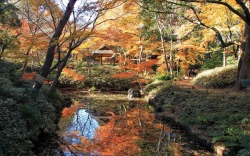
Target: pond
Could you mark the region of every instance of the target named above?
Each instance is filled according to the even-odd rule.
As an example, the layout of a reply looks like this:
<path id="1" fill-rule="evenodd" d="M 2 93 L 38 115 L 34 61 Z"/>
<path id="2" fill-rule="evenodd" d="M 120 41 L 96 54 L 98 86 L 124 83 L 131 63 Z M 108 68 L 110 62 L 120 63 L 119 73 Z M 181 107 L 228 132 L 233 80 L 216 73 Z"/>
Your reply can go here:
<path id="1" fill-rule="evenodd" d="M 154 109 L 141 99 L 128 100 L 125 93 L 123 94 L 99 94 L 86 94 L 82 92 L 71 92 L 70 96 L 75 98 L 74 102 L 70 108 L 65 108 L 62 113 L 62 117 L 59 123 L 60 130 L 58 133 L 61 138 L 61 148 L 66 156 L 115 156 L 124 155 L 129 156 L 142 155 L 140 156 L 149 155 L 192 155 L 195 153 L 199 153 L 199 155 L 211 155 L 202 149 L 197 149 L 192 141 L 193 140 L 187 140 L 185 136 L 176 130 L 172 129 L 167 125 L 156 119 L 155 118 Z M 194 145 L 196 149 L 196 150 L 193 149 Z"/>

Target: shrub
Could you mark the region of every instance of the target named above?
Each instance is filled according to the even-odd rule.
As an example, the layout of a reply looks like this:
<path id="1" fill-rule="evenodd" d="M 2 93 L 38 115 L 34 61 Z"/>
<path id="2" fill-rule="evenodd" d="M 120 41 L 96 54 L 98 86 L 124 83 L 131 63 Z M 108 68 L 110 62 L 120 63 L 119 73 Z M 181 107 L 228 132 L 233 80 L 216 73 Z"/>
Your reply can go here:
<path id="1" fill-rule="evenodd" d="M 0 108 L 1 106 L 0 112 L 1 116 L 0 125 L 0 129 L 1 133 L 0 138 L 0 145 L 1 143 L 0 153 L 4 153 L 4 155 L 32 155 L 32 149 L 38 141 L 39 136 L 42 132 L 46 134 L 55 132 L 56 128 L 56 124 L 53 122 L 56 120 L 55 111 L 54 107 L 49 103 L 47 101 L 43 95 L 37 95 L 32 98 L 32 91 L 27 89 L 20 94 L 14 95 L 14 93 L 6 95 L 17 89 L 12 87 L 5 95 L 0 97 Z"/>
<path id="2" fill-rule="evenodd" d="M 223 58 L 222 51 L 215 51 L 211 53 L 207 53 L 205 56 L 206 59 L 205 59 L 203 64 L 201 68 L 201 70 L 205 70 L 212 69 L 217 67 L 222 66 L 222 60 Z"/>
<path id="3" fill-rule="evenodd" d="M 163 85 L 165 82 L 166 84 L 166 82 L 159 80 L 157 80 L 147 85 L 144 89 L 145 92 L 149 92 L 158 87 Z"/>
<path id="4" fill-rule="evenodd" d="M 171 76 L 169 74 L 165 74 L 163 75 L 161 74 L 157 76 L 158 81 L 159 80 L 163 80 L 168 81 L 166 80 L 171 80 Z"/>
<path id="5" fill-rule="evenodd" d="M 14 75 L 15 73 L 15 65 L 9 64 L 9 66 L 4 66 L 0 72 L 0 115 L 1 113 L 0 121 L 0 155 L 35 155 L 34 150 L 39 142 L 40 137 L 54 134 L 56 130 L 56 123 L 55 125 L 56 118 L 55 109 L 52 104 L 48 102 L 46 98 L 41 92 L 37 93 L 34 93 L 30 86 L 28 88 L 22 87 L 27 85 L 22 85 L 22 81 L 18 81 L 18 87 L 14 86 L 17 80 L 16 78 L 11 81 L 10 78 L 11 74 L 5 73 L 11 70 Z"/>
<path id="6" fill-rule="evenodd" d="M 68 84 L 72 86 L 76 86 L 80 88 L 85 87 L 89 87 L 90 89 L 93 85 L 94 86 L 98 89 L 102 88 L 108 88 L 114 90 L 127 90 L 133 86 L 132 82 L 133 82 L 139 79 L 139 77 L 132 73 L 125 70 L 121 70 L 120 68 L 108 66 L 101 66 L 97 67 L 93 67 L 87 68 L 88 67 L 83 67 L 79 69 L 77 74 L 82 75 L 84 75 L 84 80 L 80 81 L 73 81 L 73 79 L 65 76 L 62 76 L 60 79 L 61 83 L 66 84 Z"/>
<path id="7" fill-rule="evenodd" d="M 237 77 L 237 66 L 235 65 L 230 65 L 232 66 L 221 67 L 217 67 L 217 68 L 201 72 L 192 80 L 192 83 L 196 85 L 205 87 L 210 88 L 215 88 L 222 87 L 233 84 L 235 81 Z"/>

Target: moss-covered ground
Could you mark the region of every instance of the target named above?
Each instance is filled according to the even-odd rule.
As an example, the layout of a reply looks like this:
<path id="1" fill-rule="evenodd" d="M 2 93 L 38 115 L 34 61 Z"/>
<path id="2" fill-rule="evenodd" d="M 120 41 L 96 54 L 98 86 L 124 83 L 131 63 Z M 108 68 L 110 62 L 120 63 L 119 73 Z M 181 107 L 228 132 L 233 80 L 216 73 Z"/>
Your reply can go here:
<path id="1" fill-rule="evenodd" d="M 235 92 L 229 88 L 217 89 L 197 88 L 191 84 L 189 85 L 177 85 L 171 82 L 162 81 L 153 83 L 146 88 L 146 90 L 149 94 L 148 98 L 151 104 L 155 107 L 156 113 L 159 119 L 165 120 L 181 127 L 186 130 L 189 134 L 201 144 L 210 148 L 217 150 L 216 145 L 219 144 L 225 147 L 224 154 L 229 154 L 233 155 L 240 154 L 240 155 L 249 154 L 250 148 L 250 116 L 249 112 L 250 108 L 250 93 L 245 91 Z"/>

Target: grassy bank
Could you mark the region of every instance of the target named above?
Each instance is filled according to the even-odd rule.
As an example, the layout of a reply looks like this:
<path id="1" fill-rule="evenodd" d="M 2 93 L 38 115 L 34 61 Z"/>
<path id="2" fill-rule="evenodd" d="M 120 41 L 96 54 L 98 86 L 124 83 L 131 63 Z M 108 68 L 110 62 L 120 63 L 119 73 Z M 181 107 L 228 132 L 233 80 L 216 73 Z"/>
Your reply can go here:
<path id="1" fill-rule="evenodd" d="M 249 133 L 250 129 L 250 116 L 249 112 L 250 108 L 250 97 L 248 92 L 225 92 L 225 90 L 219 90 L 207 92 L 206 90 L 185 89 L 165 81 L 151 84 L 145 89 L 149 94 L 150 99 L 151 97 L 150 103 L 154 105 L 158 117 L 167 120 L 172 121 L 188 131 L 192 135 L 203 144 L 207 146 L 212 146 L 215 144 L 219 143 L 226 147 L 231 149 L 235 152 L 242 155 L 249 153 L 250 149 L 250 137 Z"/>

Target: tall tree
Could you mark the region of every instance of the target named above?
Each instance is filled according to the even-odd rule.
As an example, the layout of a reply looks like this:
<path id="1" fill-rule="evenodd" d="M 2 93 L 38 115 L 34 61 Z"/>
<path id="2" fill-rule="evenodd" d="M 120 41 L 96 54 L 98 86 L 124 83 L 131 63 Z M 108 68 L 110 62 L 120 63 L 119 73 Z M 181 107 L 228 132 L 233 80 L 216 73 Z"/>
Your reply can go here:
<path id="1" fill-rule="evenodd" d="M 24 74 L 26 69 L 29 64 L 30 60 L 32 60 L 32 67 L 36 59 L 34 58 L 38 58 L 38 55 L 39 51 L 43 51 L 47 50 L 45 49 L 49 41 L 49 37 L 48 36 L 49 32 L 44 31 L 49 28 L 46 24 L 45 26 L 44 20 L 46 16 L 39 6 L 41 4 L 38 2 L 32 2 L 28 0 L 24 0 L 18 5 L 19 9 L 19 14 L 21 18 L 22 24 L 22 26 L 20 30 L 21 36 L 20 34 L 20 39 L 21 45 L 20 50 L 23 54 L 24 55 L 24 59 L 22 71 L 22 75 Z M 39 64 L 40 66 L 40 62 L 36 62 Z"/>
<path id="2" fill-rule="evenodd" d="M 46 58 L 42 68 L 39 75 L 40 80 L 37 80 L 34 85 L 33 88 L 37 89 L 38 90 L 41 88 L 44 80 L 48 75 L 50 72 L 50 68 L 51 68 L 54 57 L 55 49 L 57 44 L 56 44 L 60 37 L 65 26 L 68 21 L 73 10 L 74 6 L 76 2 L 76 0 L 69 0 L 67 7 L 61 19 L 58 24 L 52 37 L 51 37 L 47 52 Z"/>
<path id="3" fill-rule="evenodd" d="M 237 90 L 242 88 L 241 83 L 241 79 L 249 79 L 249 73 L 248 75 L 250 69 L 249 64 L 246 60 L 249 60 L 249 53 L 250 47 L 243 45 L 249 45 L 245 43 L 250 41 L 247 40 L 248 33 L 245 33 L 245 40 L 239 40 L 239 34 L 233 34 L 237 37 L 236 42 L 233 36 L 232 29 L 232 24 L 237 25 L 242 19 L 246 23 L 246 27 L 245 32 L 249 32 L 247 28 L 249 24 L 249 8 L 247 8 L 246 1 L 235 0 L 223 1 L 210 0 L 206 1 L 190 0 L 186 1 L 182 0 L 172 1 L 168 1 L 162 0 L 164 1 L 156 1 L 166 6 L 171 5 L 175 7 L 180 7 L 185 8 L 185 12 L 182 11 L 174 12 L 175 9 L 171 8 L 164 12 L 155 10 L 151 11 L 153 12 L 170 14 L 171 13 L 178 15 L 178 19 L 180 17 L 188 20 L 206 28 L 213 30 L 216 37 L 216 41 L 220 43 L 222 48 L 225 48 L 234 44 L 242 43 L 243 51 L 241 57 L 241 61 L 239 61 L 239 74 L 238 79 L 235 86 Z M 218 4 L 224 6 L 232 13 L 238 16 L 238 20 L 233 20 L 232 23 L 227 22 L 230 17 L 226 16 L 229 13 L 222 13 L 222 7 L 218 8 Z M 213 16 L 204 15 L 209 11 L 213 12 Z M 191 10 L 192 17 L 187 15 L 188 13 L 189 15 Z M 231 48 L 236 52 L 237 48 Z M 226 28 L 228 34 L 224 33 Z M 204 12 L 203 17 L 199 16 Z M 213 9 L 211 4 L 215 4 Z M 150 3 L 148 3 L 153 6 L 155 4 Z M 207 10 L 203 9 L 207 6 Z M 215 24 L 211 25 L 212 21 Z M 210 38 L 204 35 L 207 39 Z M 198 29 L 194 27 L 196 31 Z M 150 2 L 148 1 L 142 1 L 145 2 Z M 203 10 L 199 9 L 202 7 Z M 151 10 L 153 9 L 145 8 Z M 219 24 L 220 26 L 218 30 Z"/>
<path id="4" fill-rule="evenodd" d="M 250 79 L 250 18 L 249 5 L 249 1 L 243 0 L 236 0 L 222 1 L 210 0 L 204 1 L 207 3 L 203 3 L 202 1 L 193 0 L 189 0 L 184 2 L 191 3 L 200 3 L 203 5 L 213 4 L 222 5 L 226 7 L 232 12 L 238 16 L 239 18 L 245 22 L 245 25 L 244 36 L 241 43 L 242 50 L 242 54 L 241 54 L 239 63 L 238 64 L 238 78 L 235 84 L 235 89 L 238 90 L 242 89 L 242 85 L 241 80 L 244 79 Z"/>

